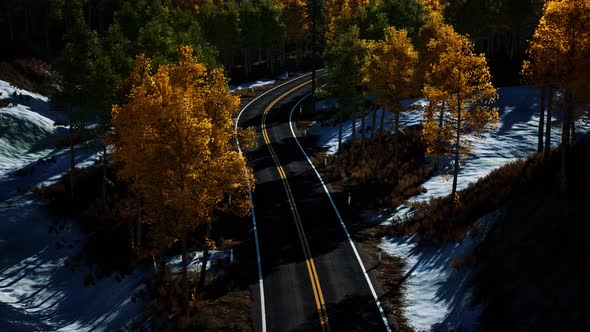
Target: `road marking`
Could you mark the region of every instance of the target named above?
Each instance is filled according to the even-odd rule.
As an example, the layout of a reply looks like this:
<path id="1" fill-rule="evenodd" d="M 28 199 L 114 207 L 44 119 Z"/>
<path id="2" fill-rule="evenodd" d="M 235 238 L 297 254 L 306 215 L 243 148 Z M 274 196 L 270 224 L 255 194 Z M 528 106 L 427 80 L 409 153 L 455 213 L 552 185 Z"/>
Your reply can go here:
<path id="1" fill-rule="evenodd" d="M 283 166 L 278 166 L 278 169 L 281 179 L 286 179 L 286 175 L 282 167 Z"/>
<path id="2" fill-rule="evenodd" d="M 319 315 L 322 331 L 330 331 L 329 322 L 325 303 L 318 276 L 308 243 L 295 202 L 290 186 L 283 168 L 272 146 L 266 127 L 266 121 L 269 111 L 281 100 L 293 92 L 310 83 L 312 81 L 306 81 L 284 93 L 272 101 L 266 108 L 263 113 L 261 125 L 264 140 L 274 161 L 286 193 L 303 251 L 311 283 L 317 310 Z"/>
<path id="3" fill-rule="evenodd" d="M 368 285 L 373 296 L 386 329 L 389 332 L 391 331 L 388 321 L 369 276 L 367 271 L 362 261 L 354 243 L 340 214 L 323 179 L 299 142 L 295 133 L 293 126 L 292 116 L 294 111 L 300 103 L 312 94 L 308 94 L 298 101 L 292 109 L 289 115 L 289 123 L 292 135 L 301 151 L 314 171 L 320 181 L 327 196 L 337 216 L 344 231 L 348 241 L 352 249 L 363 272 Z"/>
<path id="4" fill-rule="evenodd" d="M 250 206 L 252 218 L 256 252 L 258 269 L 258 277 L 260 296 L 261 324 L 262 332 L 266 332 L 266 316 L 265 305 L 264 288 L 261 256 L 257 230 L 257 226 L 254 208 L 252 192 L 249 189 Z M 253 103 L 262 97 L 271 92 L 286 85 L 309 75 L 312 73 L 309 73 L 279 85 L 269 90 L 255 98 L 242 108 L 237 117 L 235 123 L 234 133 L 236 137 L 236 142 L 239 153 L 242 154 L 239 141 L 237 138 L 237 133 L 239 120 L 244 111 Z"/>

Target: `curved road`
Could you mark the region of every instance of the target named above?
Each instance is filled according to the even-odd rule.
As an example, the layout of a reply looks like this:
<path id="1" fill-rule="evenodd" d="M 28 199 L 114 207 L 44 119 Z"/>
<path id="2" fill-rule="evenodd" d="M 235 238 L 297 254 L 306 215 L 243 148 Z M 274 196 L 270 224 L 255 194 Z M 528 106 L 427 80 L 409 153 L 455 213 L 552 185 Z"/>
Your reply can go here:
<path id="1" fill-rule="evenodd" d="M 253 126 L 260 133 L 255 150 L 246 154 L 256 179 L 256 189 L 253 196 L 260 252 L 263 292 L 256 288 L 253 321 L 257 330 L 278 331 L 387 331 L 389 327 L 378 302 L 373 287 L 356 251 L 334 207 L 343 205 L 343 198 L 335 198 L 332 203 L 321 181 L 294 137 L 289 121 L 291 111 L 311 90 L 310 75 L 304 75 L 269 91 L 246 106 L 238 117 L 238 125 L 242 127 Z"/>

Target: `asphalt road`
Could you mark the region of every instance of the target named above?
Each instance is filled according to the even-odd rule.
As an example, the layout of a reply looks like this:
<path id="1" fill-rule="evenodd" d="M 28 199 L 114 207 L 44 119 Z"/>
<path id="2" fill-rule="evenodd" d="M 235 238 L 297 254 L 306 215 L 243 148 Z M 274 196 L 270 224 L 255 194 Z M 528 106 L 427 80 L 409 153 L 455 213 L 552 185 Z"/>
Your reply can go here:
<path id="1" fill-rule="evenodd" d="M 258 230 L 264 287 L 264 297 L 267 331 L 384 331 L 386 328 L 364 274 L 337 216 L 318 178 L 293 138 L 289 124 L 289 113 L 297 101 L 310 92 L 311 84 L 306 84 L 288 94 L 283 94 L 309 80 L 309 76 L 289 83 L 268 93 L 251 104 L 239 117 L 239 127 L 253 126 L 260 135 L 257 141 L 257 148 L 245 154 L 255 174 L 256 186 L 253 198 Z M 255 296 L 253 319 L 256 330 L 261 330 L 260 296 Z M 344 197 L 336 197 L 335 201 L 342 213 L 346 213 Z M 265 121 L 265 133 L 261 131 L 263 117 Z M 274 102 L 274 106 L 267 108 Z"/>

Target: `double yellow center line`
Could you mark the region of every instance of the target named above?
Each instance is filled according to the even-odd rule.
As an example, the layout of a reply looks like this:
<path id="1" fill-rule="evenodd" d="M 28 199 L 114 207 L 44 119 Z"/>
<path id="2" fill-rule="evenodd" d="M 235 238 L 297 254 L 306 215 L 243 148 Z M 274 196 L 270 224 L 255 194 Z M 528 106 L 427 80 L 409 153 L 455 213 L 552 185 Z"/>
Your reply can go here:
<path id="1" fill-rule="evenodd" d="M 269 112 L 278 102 L 293 92 L 310 83 L 311 79 L 286 92 L 277 98 L 271 103 L 267 107 L 264 112 L 262 118 L 261 128 L 264 140 L 268 147 L 271 155 L 273 159 L 287 195 L 303 251 L 306 264 L 308 270 L 313 291 L 322 331 L 330 331 L 330 328 L 324 299 L 316 269 L 300 218 L 291 189 L 287 180 L 286 174 L 272 146 L 266 127 L 266 119 Z"/>

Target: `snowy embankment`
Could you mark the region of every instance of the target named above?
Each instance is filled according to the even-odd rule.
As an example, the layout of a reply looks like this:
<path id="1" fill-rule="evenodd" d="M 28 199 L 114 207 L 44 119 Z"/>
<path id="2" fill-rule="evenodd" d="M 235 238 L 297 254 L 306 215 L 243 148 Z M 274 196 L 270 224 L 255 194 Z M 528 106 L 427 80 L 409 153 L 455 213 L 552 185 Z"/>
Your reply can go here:
<path id="1" fill-rule="evenodd" d="M 230 86 L 229 88 L 231 93 L 232 93 L 238 90 L 245 90 L 252 89 L 264 86 L 273 85 L 276 83 L 276 80 L 260 80 L 258 81 L 245 83 L 238 86 Z"/>
<path id="2" fill-rule="evenodd" d="M 338 140 L 339 130 L 338 126 L 333 126 L 326 123 L 316 123 L 306 131 L 308 135 L 312 135 L 316 137 L 318 146 L 325 147 L 330 155 L 337 153 L 338 147 Z M 419 124 L 422 118 L 422 110 L 418 107 L 424 107 L 428 103 L 426 99 L 417 99 L 419 100 L 403 101 L 404 106 L 409 107 L 411 104 L 416 110 L 405 112 L 400 115 L 400 127 L 403 128 Z M 368 112 L 365 116 L 365 122 L 366 130 L 365 137 L 369 137 L 372 133 L 379 130 L 383 109 L 379 108 L 376 113 L 376 126 L 372 129 L 373 111 Z M 352 120 L 348 120 L 342 123 L 342 143 L 349 141 L 352 137 Z M 318 101 L 316 104 L 316 111 L 321 112 L 333 107 L 333 99 L 326 101 Z M 385 110 L 385 117 L 384 130 L 391 130 L 393 123 L 393 114 Z M 356 135 L 360 138 L 362 125 L 360 115 L 356 120 Z"/>
<path id="3" fill-rule="evenodd" d="M 224 251 L 212 250 L 209 253 L 207 263 L 207 272 L 215 274 L 224 272 L 221 270 L 219 271 L 215 269 L 215 264 L 223 262 L 231 262 L 233 259 L 233 252 L 228 250 Z M 203 260 L 203 251 L 193 252 L 188 254 L 187 267 L 188 271 L 193 271 L 197 272 L 201 271 L 202 264 Z M 177 256 L 169 257 L 166 261 L 172 272 L 180 272 L 182 267 L 182 255 L 175 255 Z"/>
<path id="4" fill-rule="evenodd" d="M 468 331 L 476 330 L 477 320 L 482 309 L 481 305 L 473 306 L 472 299 L 471 277 L 473 271 L 467 263 L 475 245 L 481 242 L 493 224 L 503 213 L 503 208 L 481 218 L 475 223 L 480 231 L 478 237 L 466 236 L 465 240 L 459 243 L 451 243 L 436 247 L 428 246 L 417 246 L 415 235 L 385 237 L 379 247 L 385 252 L 405 260 L 403 289 L 405 297 L 405 315 L 412 327 L 417 331 L 448 331 L 461 328 Z M 453 267 L 454 262 L 459 265 Z"/>
<path id="5" fill-rule="evenodd" d="M 63 135 L 68 128 L 54 126 L 54 122 L 64 115 L 52 113 L 48 108 L 48 98 L 12 87 L 6 82 L 0 80 L 0 99 L 10 98 L 12 102 L 8 106 L 0 108 L 0 330 L 17 331 L 32 331 L 65 330 L 88 331 L 115 330 L 142 311 L 143 305 L 140 300 L 134 303 L 131 299 L 136 291 L 145 272 L 140 269 L 120 280 L 114 276 L 97 281 L 95 286 L 84 287 L 84 276 L 92 272 L 90 267 L 82 266 L 70 269 L 66 264 L 67 258 L 78 253 L 85 235 L 73 224 L 63 220 L 52 220 L 44 209 L 42 199 L 24 189 L 55 183 L 69 167 L 69 155 L 67 149 L 54 149 L 55 140 Z M 77 146 L 76 159 L 78 167 L 91 166 L 98 157 L 98 146 L 91 144 Z M 55 157 L 55 163 L 36 164 L 37 159 Z M 15 171 L 24 167 L 31 172 L 23 176 L 16 176 Z M 11 96 L 16 89 L 18 96 Z"/>
<path id="6" fill-rule="evenodd" d="M 438 247 L 417 247 L 413 236 L 408 237 L 385 237 L 380 246 L 386 253 L 406 259 L 404 284 L 406 307 L 405 314 L 412 326 L 419 331 L 446 331 L 448 327 L 461 327 L 467 330 L 475 330 L 479 309 L 471 307 L 471 298 L 470 269 L 465 267 L 457 270 L 450 265 L 453 260 L 460 259 L 473 248 L 474 241 L 468 237 L 461 244 L 453 243 Z M 458 189 L 462 189 L 500 167 L 519 158 L 524 158 L 536 152 L 538 128 L 540 95 L 536 89 L 525 86 L 498 88 L 499 98 L 495 106 L 499 108 L 500 120 L 497 127 L 482 140 L 472 140 L 473 151 L 460 171 L 458 179 Z M 408 201 L 419 201 L 451 194 L 451 183 L 445 180 L 441 174 L 433 177 L 423 184 L 427 192 L 411 198 Z M 316 125 L 309 132 L 318 136 L 320 144 L 328 148 L 330 153 L 336 153 L 338 138 L 338 127 Z M 388 224 L 396 217 L 402 217 L 412 213 L 408 207 L 401 205 L 393 215 L 381 215 L 369 210 L 366 215 L 371 223 L 381 223 Z M 401 114 L 401 128 L 421 122 L 421 110 Z M 551 145 L 556 146 L 560 139 L 560 128 L 553 125 Z M 344 141 L 350 139 L 352 126 L 350 121 L 345 124 L 343 132 Z M 578 133 L 588 133 L 590 129 L 589 125 L 577 122 Z M 478 223 L 486 223 L 498 216 L 496 212 L 481 219 Z M 386 113 L 386 128 L 391 128 L 393 119 L 391 114 Z M 554 112 L 553 122 L 559 119 L 560 113 Z M 372 114 L 366 118 L 367 123 L 372 122 Z M 357 121 L 357 133 L 360 126 L 360 121 Z M 425 100 L 417 101 L 424 104 Z"/>

